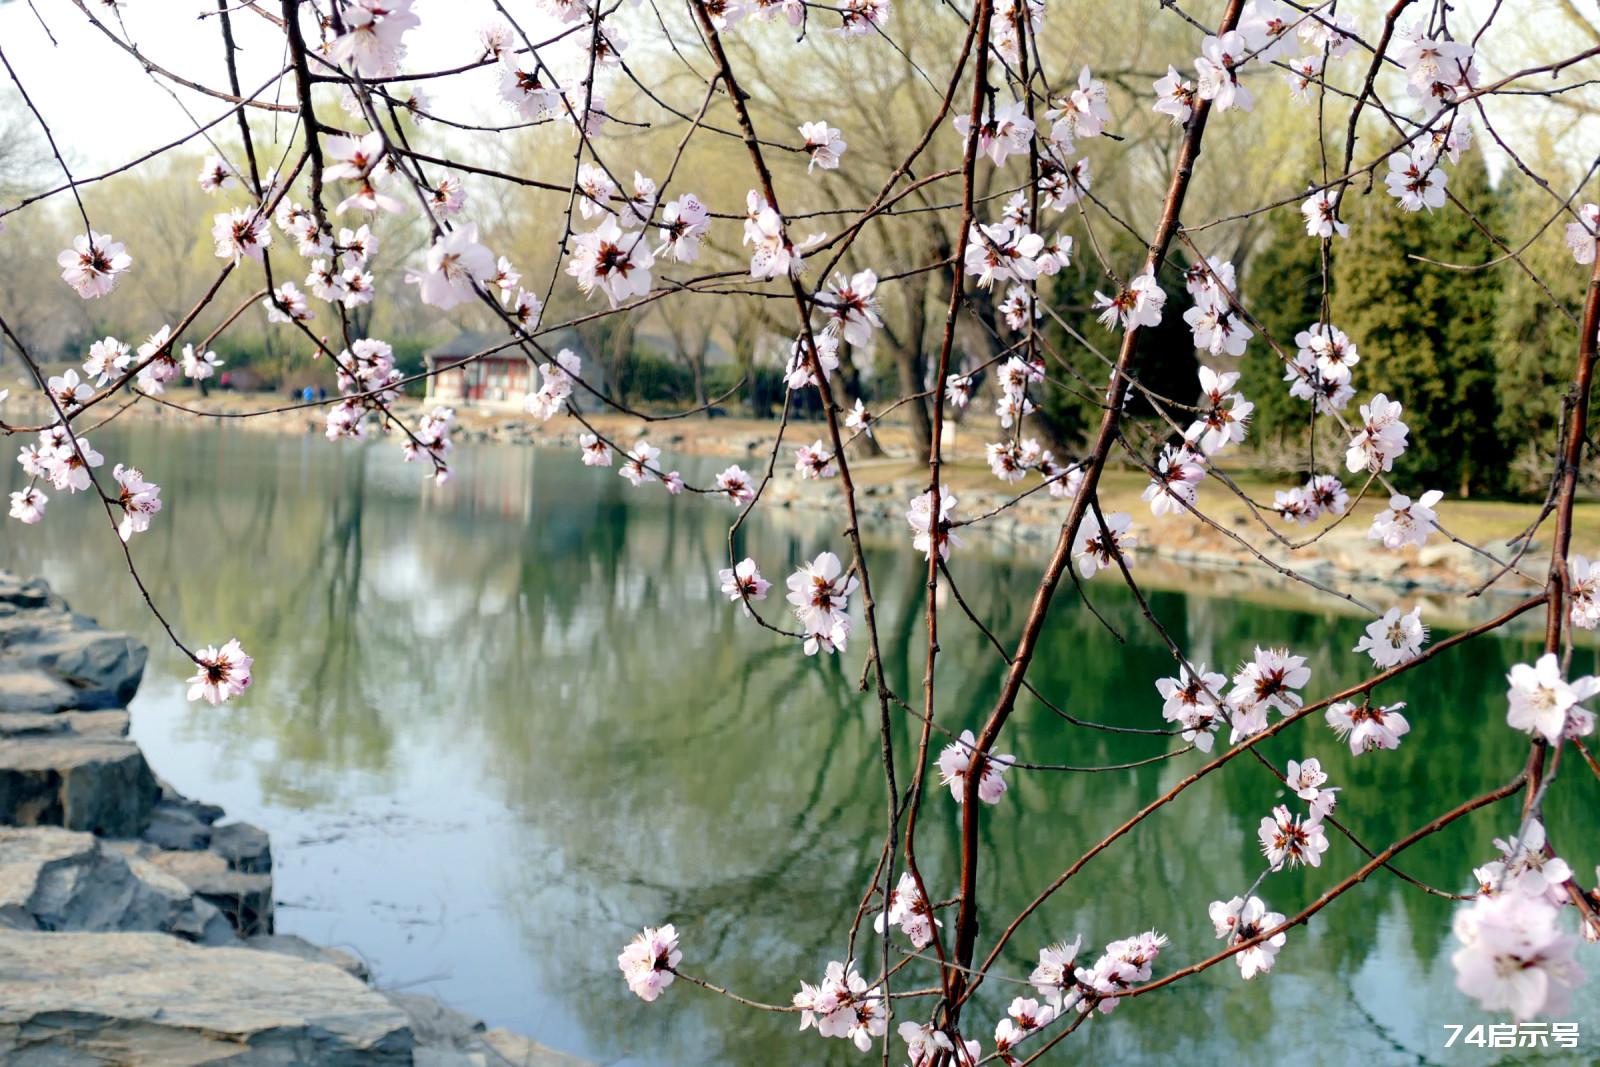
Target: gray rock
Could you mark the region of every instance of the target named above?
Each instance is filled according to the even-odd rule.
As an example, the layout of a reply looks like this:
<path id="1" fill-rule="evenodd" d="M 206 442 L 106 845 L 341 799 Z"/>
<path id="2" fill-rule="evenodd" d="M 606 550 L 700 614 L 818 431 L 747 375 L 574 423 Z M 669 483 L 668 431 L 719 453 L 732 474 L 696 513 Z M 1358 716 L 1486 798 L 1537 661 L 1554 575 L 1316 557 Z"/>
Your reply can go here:
<path id="1" fill-rule="evenodd" d="M 436 998 L 420 994 L 401 992 L 389 992 L 384 995 L 409 1016 L 412 1031 L 420 1043 L 442 1049 L 468 1051 L 487 1028 L 481 1020 L 448 1007 Z"/>
<path id="2" fill-rule="evenodd" d="M 71 705 L 76 696 L 71 685 L 43 670 L 23 670 L 0 662 L 0 707 L 8 712 L 39 713 L 52 712 Z M 0 640 L 4 640 L 3 632 L 0 632 Z"/>
<path id="3" fill-rule="evenodd" d="M 51 712 L 69 709 L 95 709 L 125 706 L 136 692 L 148 656 L 145 646 L 127 635 L 103 630 L 92 620 L 72 612 L 40 579 L 24 580 L 0 571 L 0 712 Z"/>
<path id="4" fill-rule="evenodd" d="M 258 935 L 247 938 L 244 943 L 250 948 L 287 955 L 312 962 L 330 963 L 363 982 L 370 982 L 370 971 L 365 963 L 350 953 L 340 949 L 316 945 L 296 935 L 275 934 L 271 935 Z"/>
<path id="5" fill-rule="evenodd" d="M 233 870 L 248 873 L 269 873 L 272 868 L 270 840 L 266 832 L 248 823 L 237 822 L 211 828 L 210 850 L 224 858 Z"/>
<path id="6" fill-rule="evenodd" d="M 506 1030 L 489 1030 L 481 1020 L 448 1007 L 432 996 L 390 991 L 386 996 L 406 1013 L 417 1042 L 413 1060 L 415 1067 L 590 1067 L 583 1061 L 560 1053 Z"/>
<path id="7" fill-rule="evenodd" d="M 225 814 L 224 809 L 219 806 L 196 801 L 185 797 L 169 784 L 158 776 L 157 780 L 161 790 L 160 806 L 182 809 L 200 821 L 208 825 L 213 824 Z"/>
<path id="8" fill-rule="evenodd" d="M 0 830 L 0 925 L 11 929 L 59 931 L 163 931 L 190 939 L 216 943 L 233 939 L 233 931 L 217 908 L 201 899 L 180 881 L 143 861 L 106 848 L 92 835 L 50 827 Z"/>
<path id="9" fill-rule="evenodd" d="M 210 851 L 166 851 L 130 842 L 133 853 L 174 877 L 207 902 L 218 908 L 242 937 L 273 933 L 274 916 L 272 878 L 269 874 L 245 873 L 232 870 L 224 858 Z"/>
<path id="10" fill-rule="evenodd" d="M 594 1067 L 589 1062 L 551 1049 L 523 1036 L 508 1030 L 498 1028 L 486 1031 L 482 1036 L 482 1042 L 490 1056 L 486 1060 L 490 1067 Z"/>
<path id="11" fill-rule="evenodd" d="M 38 734 L 0 739 L 0 823 L 23 826 L 53 825 L 113 837 L 136 837 L 144 830 L 160 790 L 137 744 L 119 737 L 87 736 L 64 734 Z"/>
<path id="12" fill-rule="evenodd" d="M 129 715 L 123 708 L 114 710 L 50 712 L 12 712 L 0 713 L 0 737 L 26 737 L 50 734 L 73 733 L 83 736 L 106 738 L 126 737 L 129 727 Z"/>
<path id="13" fill-rule="evenodd" d="M 170 807 L 162 803 L 156 806 L 150 822 L 141 835 L 141 839 L 163 849 L 193 851 L 204 849 L 210 844 L 212 829 L 184 808 Z"/>
<path id="14" fill-rule="evenodd" d="M 0 736 L 9 737 L 24 737 L 44 734 L 63 733 L 70 731 L 70 723 L 64 715 L 53 714 L 42 712 L 9 712 L 0 714 Z"/>
<path id="15" fill-rule="evenodd" d="M 13 611 L 46 608 L 54 602 L 64 611 L 66 605 L 50 591 L 48 584 L 41 578 L 24 579 L 5 571 L 0 571 L 0 610 L 8 609 Z"/>
<path id="16" fill-rule="evenodd" d="M 130 725 L 130 715 L 124 708 L 105 710 L 85 710 L 60 713 L 59 717 L 67 721 L 69 729 L 81 736 L 114 739 L 127 737 Z"/>
<path id="17" fill-rule="evenodd" d="M 157 934 L 49 934 L 0 931 L 0 1061 L 19 1067 L 52 1067 L 109 1065 L 275 1067 L 312 1064 L 335 1067 L 410 1067 L 415 1044 L 405 1012 L 335 966 L 241 948 L 203 948 Z"/>

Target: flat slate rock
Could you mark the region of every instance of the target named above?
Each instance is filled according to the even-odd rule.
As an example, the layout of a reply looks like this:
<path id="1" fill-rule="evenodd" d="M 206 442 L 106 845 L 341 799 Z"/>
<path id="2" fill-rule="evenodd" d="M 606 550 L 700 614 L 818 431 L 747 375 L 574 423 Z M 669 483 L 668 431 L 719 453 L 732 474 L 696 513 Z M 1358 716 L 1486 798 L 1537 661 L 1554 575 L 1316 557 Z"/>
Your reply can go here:
<path id="1" fill-rule="evenodd" d="M 391 991 L 385 995 L 408 1015 L 417 1044 L 413 1060 L 414 1067 L 593 1067 L 587 1062 L 555 1051 L 507 1030 L 488 1030 L 482 1021 L 450 1008 L 432 996 Z"/>
<path id="2" fill-rule="evenodd" d="M 0 737 L 24 737 L 67 733 L 104 738 L 118 738 L 127 736 L 129 728 L 129 715 L 125 709 L 51 712 L 12 712 L 0 713 Z"/>
<path id="3" fill-rule="evenodd" d="M 265 873 L 247 873 L 234 870 L 222 856 L 210 851 L 173 851 L 157 849 L 145 842 L 112 842 L 114 848 L 144 860 L 179 880 L 201 898 L 219 909 L 243 937 L 274 933 L 274 909 L 272 876 Z"/>
<path id="4" fill-rule="evenodd" d="M 523 1036 L 502 1028 L 488 1029 L 482 1036 L 483 1045 L 491 1055 L 485 1057 L 489 1067 L 594 1067 L 593 1063 L 551 1049 Z M 417 1067 L 426 1067 L 420 1054 L 416 1061 Z"/>
<path id="5" fill-rule="evenodd" d="M 251 936 L 243 942 L 247 947 L 262 951 L 274 952 L 314 962 L 328 963 L 338 967 L 364 983 L 370 981 L 371 976 L 367 965 L 354 955 L 341 949 L 317 945 L 297 935 L 283 934 Z"/>
<path id="6" fill-rule="evenodd" d="M 32 931 L 157 931 L 214 943 L 234 940 L 235 933 L 222 913 L 177 879 L 140 859 L 126 857 L 89 834 L 48 827 L 0 830 L 0 927 Z"/>
<path id="7" fill-rule="evenodd" d="M 103 630 L 91 619 L 72 612 L 41 578 L 25 580 L 0 570 L 0 712 L 53 712 L 71 709 L 99 709 L 125 706 L 137 690 L 147 659 L 146 647 L 129 635 Z"/>
<path id="8" fill-rule="evenodd" d="M 62 733 L 37 733 L 0 739 L 0 823 L 22 826 L 54 825 L 110 837 L 136 837 L 145 829 L 160 790 L 139 746 L 124 737 Z"/>
<path id="9" fill-rule="evenodd" d="M 16 1067 L 125 1065 L 135 1067 L 195 1067 L 220 1063 L 233 1067 L 284 1067 L 307 1064 L 334 1067 L 412 1067 L 415 1042 L 407 1014 L 383 996 L 333 965 L 244 948 L 205 948 L 158 934 L 119 933 L 92 934 L 0 932 L 0 1062 Z"/>
<path id="10" fill-rule="evenodd" d="M 258 874 L 271 872 L 272 860 L 269 835 L 263 830 L 246 822 L 235 822 L 211 827 L 209 850 L 224 858 L 231 869 L 245 873 Z"/>

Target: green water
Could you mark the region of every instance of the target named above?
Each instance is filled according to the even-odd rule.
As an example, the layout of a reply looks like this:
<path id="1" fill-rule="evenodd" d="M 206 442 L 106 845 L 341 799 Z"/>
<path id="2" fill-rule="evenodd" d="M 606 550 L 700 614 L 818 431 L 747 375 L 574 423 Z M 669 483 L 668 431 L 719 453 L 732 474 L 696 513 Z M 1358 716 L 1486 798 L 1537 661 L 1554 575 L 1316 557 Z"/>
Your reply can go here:
<path id="1" fill-rule="evenodd" d="M 205 644 L 237 635 L 256 658 L 256 684 L 242 701 L 216 710 L 183 702 L 184 667 L 136 600 L 103 517 L 88 501 L 56 495 L 42 527 L 3 526 L 0 566 L 45 575 L 81 610 L 141 635 L 153 649 L 133 728 L 163 777 L 273 832 L 280 929 L 362 951 L 382 984 L 434 992 L 455 1006 L 601 1063 L 877 1063 L 844 1043 L 793 1033 L 795 1018 L 749 1012 L 680 982 L 653 1006 L 632 999 L 614 968 L 616 951 L 641 924 L 677 923 L 686 969 L 762 1000 L 783 1001 L 845 952 L 844 933 L 881 843 L 883 809 L 876 706 L 855 689 L 864 639 L 842 659 L 811 658 L 748 624 L 716 593 L 730 508 L 628 487 L 615 473 L 585 469 L 571 453 L 463 447 L 456 481 L 438 491 L 390 445 L 335 447 L 319 439 L 138 427 L 94 435 L 108 462 L 134 462 L 162 486 L 166 507 L 133 548 L 155 595 L 186 639 Z M 1580 1053 L 1445 1050 L 1443 1023 L 1488 1021 L 1452 988 L 1448 902 L 1381 875 L 1292 933 L 1273 973 L 1246 985 L 1231 964 L 1129 1004 L 1060 1045 L 1060 1062 L 1257 1064 L 1591 1062 L 1600 1046 L 1600 997 L 1580 996 Z M 1245 891 L 1262 867 L 1254 827 L 1282 795 L 1266 769 L 1243 759 L 1197 785 L 1099 858 L 1027 923 L 1002 961 L 1004 973 L 1025 976 L 1040 945 L 1081 933 L 1089 947 L 1153 927 L 1172 937 L 1158 975 L 1215 951 L 1206 903 Z M 1354 758 L 1315 717 L 1263 746 L 1276 763 L 1315 754 L 1345 793 L 1338 813 L 1365 842 L 1380 848 L 1461 799 L 1504 782 L 1518 769 L 1526 744 L 1503 724 L 1504 671 L 1535 649 L 1525 635 L 1453 652 L 1381 692 L 1384 702 L 1406 699 L 1413 730 L 1398 751 Z M 1128 771 L 1090 775 L 1015 771 L 1003 803 L 984 812 L 980 951 L 1019 907 L 1103 834 L 1198 765 L 1193 753 Z M 1230 669 L 1258 643 L 1286 644 L 1311 660 L 1313 697 L 1360 678 L 1367 658 L 1350 652 L 1365 621 L 1232 577 L 1195 574 L 1151 595 L 1151 606 L 1193 659 Z M 1066 592 L 1050 617 L 1030 679 L 1073 715 L 1124 726 L 1162 726 L 1153 681 L 1173 668 L 1126 593 L 1103 574 L 1089 588 L 1120 643 Z M 924 566 L 901 528 L 875 533 L 871 560 L 891 681 L 902 694 L 920 691 Z M 1175 739 L 1080 730 L 1024 699 L 1000 746 L 1029 762 L 1103 766 L 1174 749 Z M 1040 562 L 976 534 L 952 567 L 966 597 L 1004 639 L 1014 639 Z M 996 692 L 1001 662 L 951 605 L 942 621 L 941 722 L 976 728 Z M 1479 813 L 1404 854 L 1396 865 L 1423 881 L 1459 891 L 1516 821 L 1513 807 Z M 783 512 L 750 524 L 740 544 L 778 584 L 800 558 L 848 549 L 835 520 Z M 1570 762 L 1548 802 L 1552 839 L 1587 879 L 1600 859 L 1594 824 L 1600 789 Z M 936 898 L 954 890 L 957 810 L 946 791 L 929 791 L 920 834 L 923 871 Z M 1293 913 L 1363 860 L 1337 835 L 1322 869 L 1272 875 L 1260 892 L 1274 909 Z M 986 1046 L 1013 988 L 996 980 L 970 1016 Z M 915 737 L 902 719 L 895 730 L 903 782 Z M 1576 670 L 1595 670 L 1593 646 L 1578 651 Z M 721 464 L 679 463 L 690 480 Z"/>

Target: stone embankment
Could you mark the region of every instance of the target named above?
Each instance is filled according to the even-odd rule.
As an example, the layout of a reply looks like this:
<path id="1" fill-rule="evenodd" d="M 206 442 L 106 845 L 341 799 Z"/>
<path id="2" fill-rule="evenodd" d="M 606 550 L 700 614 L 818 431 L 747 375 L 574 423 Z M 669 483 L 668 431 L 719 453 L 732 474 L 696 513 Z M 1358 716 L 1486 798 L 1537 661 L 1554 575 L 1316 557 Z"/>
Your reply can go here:
<path id="1" fill-rule="evenodd" d="M 25 581 L 0 571 L 0 1063 L 22 1067 L 84 1065 L 277 1067 L 291 1065 L 458 1067 L 582 1067 L 581 1062 L 504 1030 L 495 1030 L 426 996 L 384 991 L 355 957 L 274 931 L 272 854 L 267 833 L 246 823 L 226 821 L 223 809 L 184 797 L 155 774 L 129 733 L 128 703 L 138 688 L 146 660 L 146 648 L 126 635 L 109 632 L 69 608 L 42 580 Z"/>

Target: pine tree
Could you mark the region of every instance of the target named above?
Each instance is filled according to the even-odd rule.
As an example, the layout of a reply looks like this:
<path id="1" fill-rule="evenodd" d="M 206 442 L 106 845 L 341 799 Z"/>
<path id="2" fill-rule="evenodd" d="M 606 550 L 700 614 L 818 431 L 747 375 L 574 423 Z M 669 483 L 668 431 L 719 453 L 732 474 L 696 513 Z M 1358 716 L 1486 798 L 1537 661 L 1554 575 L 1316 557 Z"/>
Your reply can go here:
<path id="1" fill-rule="evenodd" d="M 1435 212 L 1406 213 L 1378 189 L 1347 204 L 1352 236 L 1341 245 L 1334 269 L 1332 320 L 1358 344 L 1361 360 L 1353 375 L 1359 402 L 1380 391 L 1403 403 L 1412 445 L 1396 465 L 1396 484 L 1403 490 L 1441 489 L 1462 494 L 1496 490 L 1504 481 L 1505 465 L 1496 426 L 1499 411 L 1495 388 L 1494 330 L 1501 275 L 1495 271 L 1457 271 L 1420 261 L 1415 256 L 1456 264 L 1487 262 L 1499 252 L 1459 209 L 1450 204 Z M 1449 173 L 1449 189 L 1492 231 L 1500 214 L 1481 154 L 1470 152 Z"/>
<path id="2" fill-rule="evenodd" d="M 1072 386 L 1073 393 L 1051 387 L 1041 399 L 1039 412 L 1051 437 L 1062 446 L 1076 445 L 1098 422 L 1102 407 L 1088 398 L 1101 398 L 1110 375 L 1107 360 L 1115 360 L 1122 340 L 1122 329 L 1109 330 L 1097 321 L 1092 295 L 1096 290 L 1110 295 L 1116 284 L 1107 277 L 1079 225 L 1062 229 L 1074 237 L 1073 261 L 1054 277 L 1040 280 L 1041 297 L 1080 336 L 1092 343 L 1106 359 L 1096 356 L 1049 315 L 1039 325 L 1046 342 L 1078 372 L 1075 377 L 1051 359 L 1046 360 L 1049 375 Z M 1153 393 L 1190 404 L 1198 395 L 1195 355 L 1191 332 L 1182 315 L 1192 304 L 1181 275 L 1169 265 L 1157 277 L 1167 297 L 1158 326 L 1141 329 L 1135 360 L 1135 378 Z M 1110 237 L 1096 230 L 1104 254 L 1127 282 L 1142 265 L 1147 249 L 1140 241 L 1121 231 Z M 1132 389 L 1126 410 L 1130 416 L 1154 416 L 1146 396 Z"/>
<path id="3" fill-rule="evenodd" d="M 1284 351 L 1294 354 L 1294 335 L 1321 319 L 1321 241 L 1308 235 L 1296 205 L 1287 205 L 1272 212 L 1264 247 L 1251 258 L 1241 283 L 1241 296 L 1245 307 Z M 1290 397 L 1280 357 L 1263 338 L 1253 339 L 1239 365 L 1241 390 L 1255 405 L 1250 428 L 1251 437 L 1259 443 L 1277 442 L 1305 430 L 1312 410 L 1306 401 Z"/>
<path id="4" fill-rule="evenodd" d="M 1516 266 L 1508 264 L 1496 312 L 1496 389 L 1500 399 L 1499 430 L 1512 453 L 1509 486 L 1519 492 L 1536 493 L 1543 489 L 1558 445 L 1557 436 L 1563 397 L 1571 379 L 1578 340 L 1577 327 L 1554 307 L 1545 291 Z M 1521 255 L 1523 262 L 1546 283 L 1552 293 L 1572 314 L 1580 314 L 1588 268 L 1577 265 L 1562 240 L 1565 218 L 1561 218 Z M 1529 184 L 1523 184 L 1509 205 L 1525 230 L 1547 219 L 1554 209 L 1552 197 Z"/>

